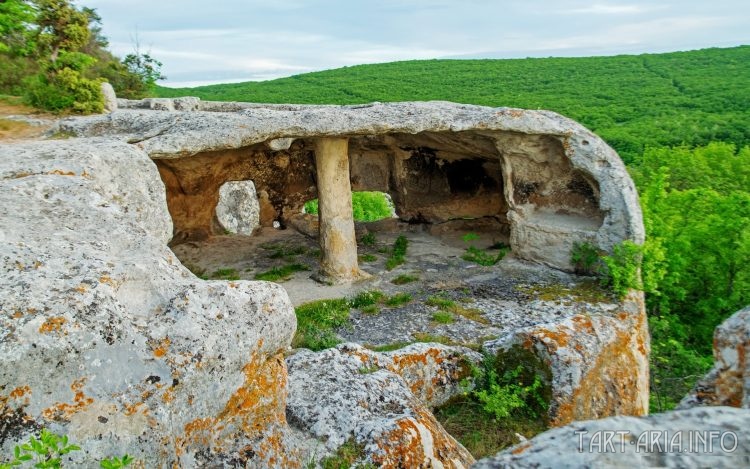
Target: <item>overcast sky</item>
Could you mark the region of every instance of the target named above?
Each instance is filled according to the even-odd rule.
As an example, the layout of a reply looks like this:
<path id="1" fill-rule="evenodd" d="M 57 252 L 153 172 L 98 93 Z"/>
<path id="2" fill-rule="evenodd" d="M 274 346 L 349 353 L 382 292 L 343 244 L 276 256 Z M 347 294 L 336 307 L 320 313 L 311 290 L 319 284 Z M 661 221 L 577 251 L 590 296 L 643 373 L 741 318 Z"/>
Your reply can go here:
<path id="1" fill-rule="evenodd" d="M 235 81 L 262 80 L 349 65 L 412 59 L 445 58 L 499 58 L 602 55 L 682 50 L 750 44 L 750 0 L 597 1 L 557 0 L 258 0 L 179 0 L 77 0 L 77 5 L 96 8 L 103 20 L 103 30 L 116 54 L 122 56 L 133 51 L 136 35 L 142 52 L 149 52 L 163 62 L 166 86 L 184 86 Z"/>

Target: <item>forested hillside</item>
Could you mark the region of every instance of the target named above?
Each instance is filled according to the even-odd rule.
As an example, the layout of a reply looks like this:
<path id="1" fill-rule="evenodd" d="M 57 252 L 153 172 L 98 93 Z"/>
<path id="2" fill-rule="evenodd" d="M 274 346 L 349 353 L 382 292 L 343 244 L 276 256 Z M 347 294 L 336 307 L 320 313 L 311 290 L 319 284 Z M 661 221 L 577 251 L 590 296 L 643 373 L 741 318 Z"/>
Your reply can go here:
<path id="1" fill-rule="evenodd" d="M 474 104 L 554 110 L 582 122 L 609 142 L 626 161 L 642 196 L 648 240 L 643 249 L 643 275 L 652 332 L 652 410 L 671 409 L 711 364 L 712 329 L 730 314 L 750 302 L 750 82 L 750 45 L 733 48 L 632 56 L 501 60 L 432 60 L 356 66 L 269 81 L 208 86 L 189 89 L 157 88 L 158 95 L 166 97 L 192 95 L 208 100 L 228 100 L 279 103 L 351 104 L 375 101 L 444 100 Z"/>
<path id="2" fill-rule="evenodd" d="M 495 60 L 445 60 L 413 61 L 357 66 L 300 75 L 270 81 L 217 85 L 185 89 L 157 88 L 157 95 L 167 97 L 193 95 L 207 100 L 281 103 L 342 104 L 418 100 L 446 100 L 463 103 L 554 110 L 579 121 L 603 137 L 618 151 L 626 162 L 633 162 L 647 145 L 702 145 L 716 140 L 732 142 L 742 147 L 750 142 L 750 45 L 733 48 L 632 56 Z"/>

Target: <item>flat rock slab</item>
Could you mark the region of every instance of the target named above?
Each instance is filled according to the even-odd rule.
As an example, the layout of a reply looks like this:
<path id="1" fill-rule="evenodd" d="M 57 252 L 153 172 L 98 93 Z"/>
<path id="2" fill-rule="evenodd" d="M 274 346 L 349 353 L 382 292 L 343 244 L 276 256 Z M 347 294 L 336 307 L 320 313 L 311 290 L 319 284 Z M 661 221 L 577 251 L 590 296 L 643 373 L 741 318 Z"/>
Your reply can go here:
<path id="1" fill-rule="evenodd" d="M 746 433 L 750 425 L 750 410 L 724 407 L 715 407 L 667 412 L 643 418 L 625 417 L 614 417 L 593 421 L 583 421 L 545 432 L 530 440 L 503 451 L 494 457 L 481 460 L 474 465 L 473 469 L 530 468 L 538 469 L 579 468 L 626 468 L 637 467 L 684 468 L 707 468 L 724 469 L 746 467 L 750 466 L 750 441 Z"/>

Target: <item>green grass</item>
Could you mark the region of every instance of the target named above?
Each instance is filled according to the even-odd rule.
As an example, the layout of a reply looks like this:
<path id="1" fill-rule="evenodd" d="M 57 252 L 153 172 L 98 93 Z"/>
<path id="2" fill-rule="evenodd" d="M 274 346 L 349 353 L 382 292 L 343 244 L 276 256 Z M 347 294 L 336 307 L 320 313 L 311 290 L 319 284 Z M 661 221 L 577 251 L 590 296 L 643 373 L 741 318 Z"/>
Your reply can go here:
<path id="1" fill-rule="evenodd" d="M 361 308 L 378 304 L 380 302 L 385 298 L 385 294 L 378 290 L 372 290 L 370 291 L 363 291 L 359 293 L 353 298 L 350 301 L 350 306 L 356 308 Z"/>
<path id="2" fill-rule="evenodd" d="M 360 238 L 360 241 L 362 245 L 367 246 L 374 246 L 376 242 L 376 237 L 374 233 L 370 232 L 368 232 Z"/>
<path id="3" fill-rule="evenodd" d="M 494 265 L 505 257 L 505 255 L 511 250 L 506 246 L 501 247 L 497 253 L 493 253 L 485 250 L 482 250 L 474 246 L 469 246 L 466 250 L 462 257 L 466 261 L 475 263 L 484 266 L 490 266 Z"/>
<path id="4" fill-rule="evenodd" d="M 384 302 L 386 306 L 392 307 L 396 307 L 401 306 L 408 303 L 412 301 L 412 296 L 407 293 L 400 293 L 387 298 Z"/>
<path id="5" fill-rule="evenodd" d="M 357 221 L 366 222 L 375 221 L 390 217 L 392 214 L 392 209 L 384 193 L 380 192 L 374 192 L 362 191 L 352 193 L 353 218 Z M 318 214 L 319 206 L 318 199 L 314 199 L 305 203 L 304 208 L 305 213 L 314 214 Z"/>
<path id="6" fill-rule="evenodd" d="M 413 343 L 414 342 L 394 342 L 396 343 L 373 346 L 368 346 L 368 348 L 374 351 L 379 352 L 387 352 L 401 349 Z"/>
<path id="7" fill-rule="evenodd" d="M 386 269 L 390 271 L 391 270 L 405 262 L 405 256 L 407 251 L 408 245 L 408 240 L 404 235 L 399 235 L 395 241 L 390 256 L 386 262 Z"/>
<path id="8" fill-rule="evenodd" d="M 473 321 L 488 325 L 491 323 L 485 318 L 480 310 L 473 308 L 468 308 L 452 300 L 438 295 L 434 295 L 429 297 L 425 302 L 426 305 L 441 308 L 436 314 L 441 313 L 451 314 L 451 318 L 454 319 L 453 315 L 458 315 Z M 436 322 L 440 322 L 440 321 L 432 317 Z"/>
<path id="9" fill-rule="evenodd" d="M 223 268 L 215 271 L 209 276 L 210 279 L 223 280 L 227 280 L 231 281 L 238 280 L 241 279 L 237 270 L 233 268 Z"/>
<path id="10" fill-rule="evenodd" d="M 291 345 L 296 348 L 301 347 L 308 348 L 316 351 L 335 346 L 340 342 L 335 332 L 336 328 L 344 326 L 348 323 L 350 307 L 349 301 L 344 298 L 321 300 L 306 303 L 295 308 L 295 312 L 297 319 L 297 330 Z"/>
<path id="11" fill-rule="evenodd" d="M 718 140 L 732 142 L 739 146 L 750 144 L 750 46 L 657 54 L 625 55 L 606 57 L 512 59 L 506 60 L 420 60 L 356 66 L 305 74 L 263 82 L 250 82 L 177 89 L 158 87 L 155 92 L 161 97 L 197 96 L 207 100 L 323 104 L 358 104 L 372 102 L 447 100 L 461 103 L 552 110 L 579 121 L 600 135 L 622 155 L 626 162 L 634 161 L 646 146 L 699 145 Z"/>
<path id="12" fill-rule="evenodd" d="M 276 267 L 264 272 L 256 274 L 254 278 L 257 280 L 274 281 L 281 281 L 288 280 L 295 272 L 310 270 L 305 265 L 295 263 L 277 267 Z"/>
<path id="13" fill-rule="evenodd" d="M 439 310 L 433 314 L 432 319 L 435 322 L 439 324 L 449 324 L 455 321 L 453 314 L 447 311 Z"/>
<path id="14" fill-rule="evenodd" d="M 268 257 L 272 259 L 292 258 L 298 255 L 304 254 L 306 251 L 305 247 L 301 246 L 288 247 L 286 246 L 280 246 L 276 247 Z"/>
<path id="15" fill-rule="evenodd" d="M 436 418 L 446 430 L 450 434 L 466 447 L 469 452 L 477 459 L 491 456 L 508 447 L 518 443 L 517 433 L 529 438 L 548 429 L 543 418 L 510 418 L 499 420 L 495 419 L 484 410 L 482 404 L 471 395 L 457 397 L 444 406 L 435 409 L 434 414 Z"/>
<path id="16" fill-rule="evenodd" d="M 414 282 L 419 280 L 419 277 L 415 275 L 403 274 L 400 275 L 391 280 L 391 284 L 392 283 L 396 285 L 401 285 Z"/>
<path id="17" fill-rule="evenodd" d="M 359 256 L 359 261 L 362 262 L 373 262 L 377 260 L 377 256 L 370 254 L 363 254 Z"/>
<path id="18" fill-rule="evenodd" d="M 369 463 L 355 465 L 356 461 L 360 459 L 364 456 L 364 446 L 351 439 L 338 448 L 334 455 L 324 458 L 320 461 L 322 469 L 374 469 L 375 466 Z"/>

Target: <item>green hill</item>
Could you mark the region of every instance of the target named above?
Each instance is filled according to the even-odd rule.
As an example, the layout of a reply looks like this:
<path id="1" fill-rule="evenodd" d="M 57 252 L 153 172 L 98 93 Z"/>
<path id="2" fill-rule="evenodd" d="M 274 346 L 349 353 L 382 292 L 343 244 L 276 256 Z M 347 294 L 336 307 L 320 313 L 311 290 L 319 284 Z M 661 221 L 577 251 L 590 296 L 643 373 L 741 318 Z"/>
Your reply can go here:
<path id="1" fill-rule="evenodd" d="M 355 104 L 375 101 L 446 100 L 463 103 L 553 110 L 579 121 L 600 135 L 619 151 L 624 160 L 632 163 L 642 152 L 645 146 L 702 145 L 712 141 L 725 141 L 741 146 L 750 144 L 750 46 L 671 53 L 578 58 L 540 58 L 497 60 L 426 60 L 355 66 L 304 74 L 263 82 L 250 82 L 175 89 L 159 87 L 156 94 L 161 97 L 196 96 L 206 100 L 322 104 Z"/>

